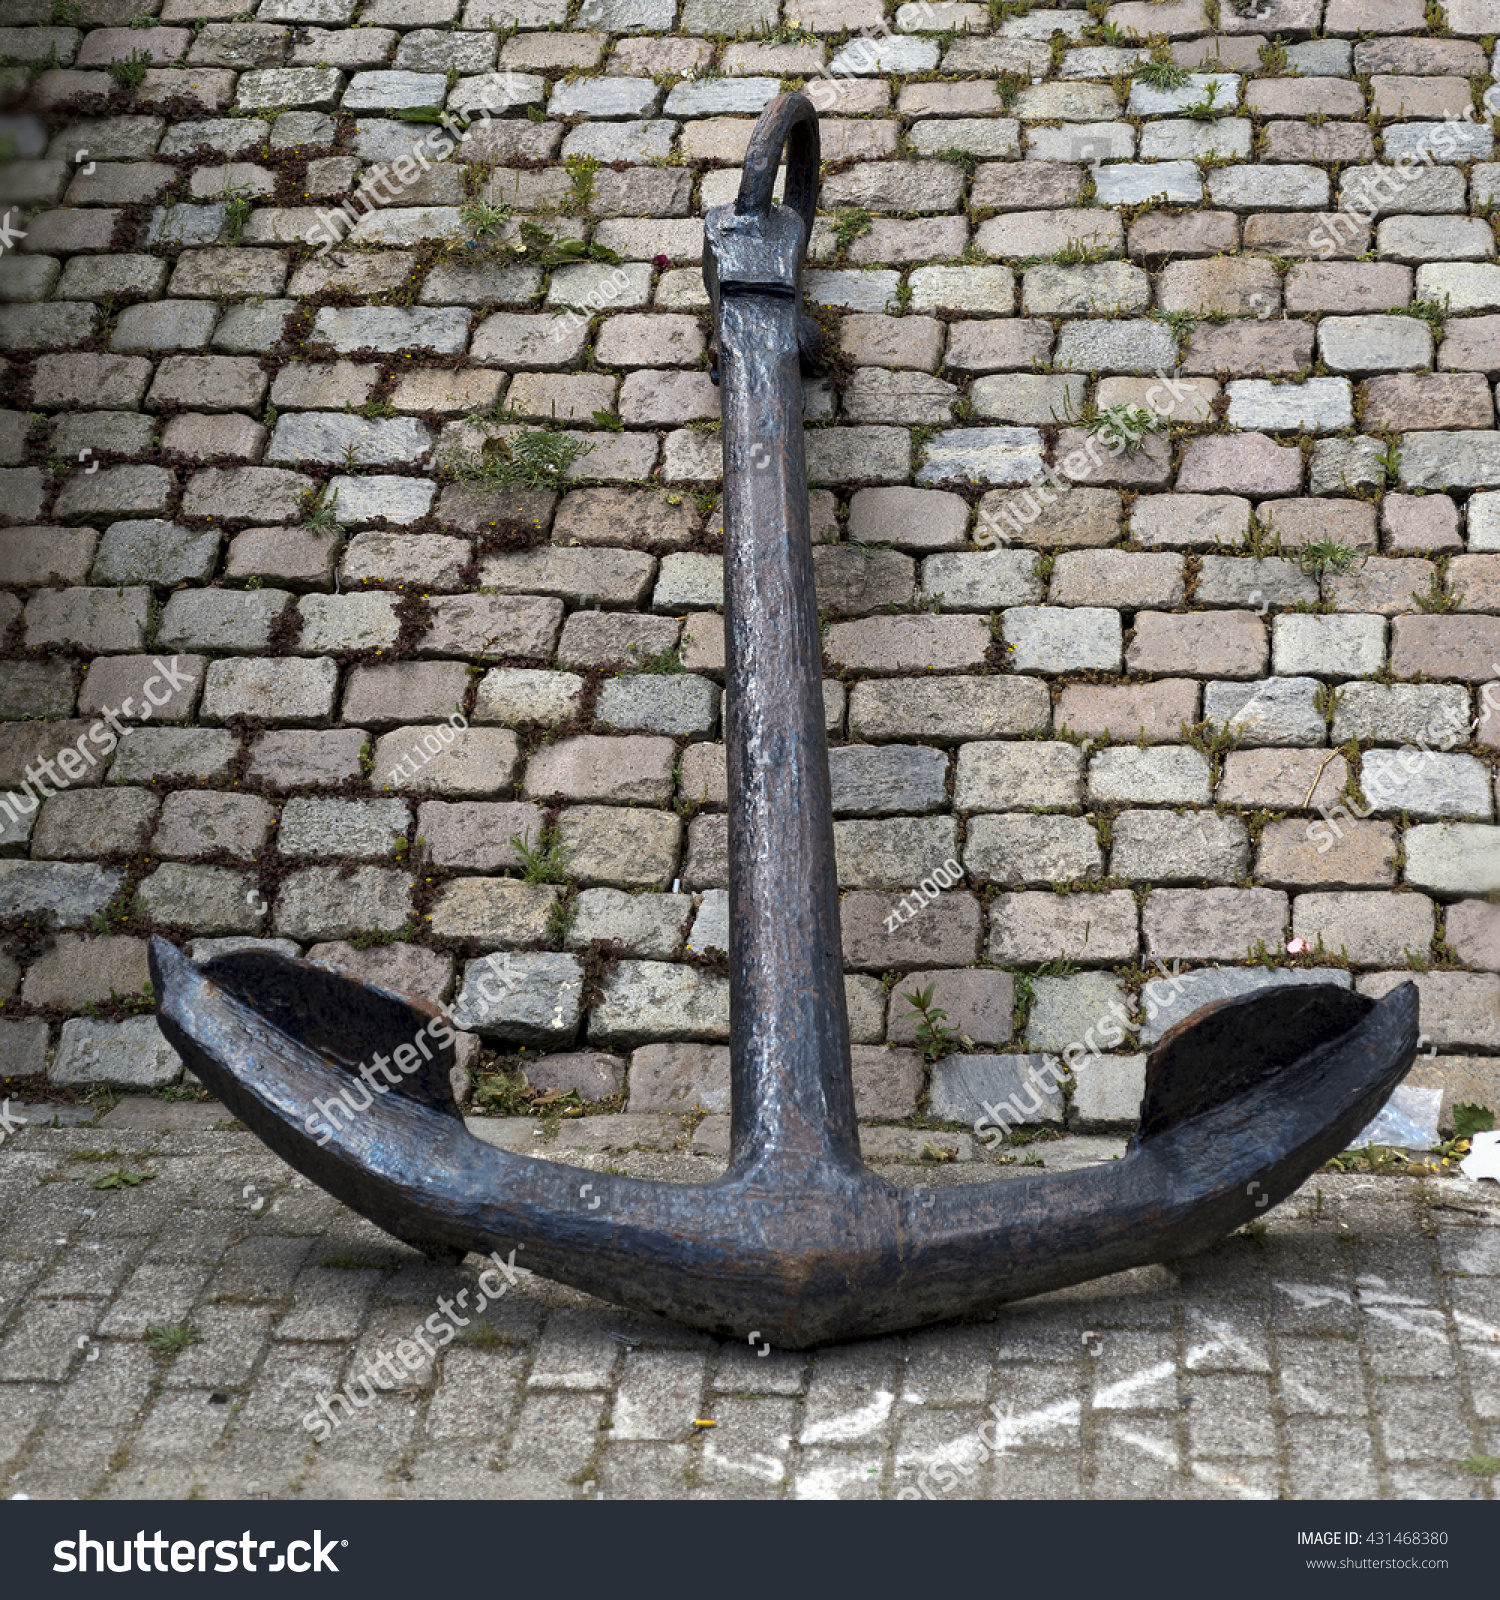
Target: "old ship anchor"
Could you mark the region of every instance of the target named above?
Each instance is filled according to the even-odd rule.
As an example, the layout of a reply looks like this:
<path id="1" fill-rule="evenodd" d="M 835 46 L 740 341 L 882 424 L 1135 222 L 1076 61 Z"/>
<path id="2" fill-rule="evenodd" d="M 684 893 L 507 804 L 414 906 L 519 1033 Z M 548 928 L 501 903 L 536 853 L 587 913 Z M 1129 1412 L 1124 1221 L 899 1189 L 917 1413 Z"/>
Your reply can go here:
<path id="1" fill-rule="evenodd" d="M 804 96 L 781 94 L 759 118 L 736 202 L 707 216 L 704 269 L 713 304 L 723 402 L 730 872 L 731 1161 L 723 1177 L 705 1184 L 653 1182 L 591 1171 L 588 1200 L 579 1196 L 579 1168 L 498 1149 L 468 1133 L 448 1083 L 452 1044 L 439 1048 L 320 1144 L 304 1126 L 311 1107 L 348 1086 L 359 1065 L 430 1028 L 435 1008 L 313 964 L 254 949 L 195 964 L 164 939 L 152 941 L 151 964 L 161 1029 L 194 1073 L 289 1164 L 389 1233 L 431 1253 L 522 1249 L 527 1268 L 625 1306 L 651 1311 L 743 1341 L 752 1330 L 782 1348 L 909 1328 L 1204 1248 L 1291 1193 L 1375 1116 L 1414 1058 L 1418 1040 L 1417 991 L 1407 983 L 1378 1002 L 1330 985 L 1269 989 L 1203 1008 L 1167 1034 L 1150 1056 L 1140 1125 L 1123 1160 L 1082 1170 L 922 1190 L 895 1187 L 861 1163 L 852 1086 L 805 476 L 799 356 L 811 355 L 816 334 L 801 312 L 801 269 L 816 202 L 819 150 L 816 116 Z M 772 204 L 772 185 L 786 147 L 786 204 Z"/>

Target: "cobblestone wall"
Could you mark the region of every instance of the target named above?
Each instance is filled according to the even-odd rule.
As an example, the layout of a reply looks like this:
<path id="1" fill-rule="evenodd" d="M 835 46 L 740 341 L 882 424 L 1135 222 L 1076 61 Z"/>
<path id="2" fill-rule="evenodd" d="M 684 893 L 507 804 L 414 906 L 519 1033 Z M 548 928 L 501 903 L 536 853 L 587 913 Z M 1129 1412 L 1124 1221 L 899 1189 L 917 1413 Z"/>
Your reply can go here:
<path id="1" fill-rule="evenodd" d="M 143 1013 L 146 934 L 164 930 L 202 952 L 258 938 L 445 1000 L 476 957 L 506 949 L 517 981 L 479 1020 L 470 1065 L 525 1049 L 532 1083 L 645 1112 L 728 1109 L 720 457 L 698 218 L 732 197 L 753 116 L 778 89 L 805 85 L 822 112 L 824 178 L 807 279 L 826 345 L 805 412 L 851 1022 L 862 1116 L 964 1122 L 1022 1081 L 1024 1057 L 1071 1055 L 1077 1081 L 1041 1115 L 1088 1133 L 1132 1124 L 1148 1043 L 1201 1000 L 1270 981 L 1336 980 L 1376 994 L 1416 971 L 1428 1038 L 1415 1077 L 1457 1099 L 1500 1105 L 1500 835 L 1494 814 L 1500 648 L 1500 289 L 1494 0 L 1194 0 L 1084 7 L 799 0 L 541 0 L 0 0 L 6 151 L 0 321 L 0 792 L 0 1071 L 64 1086 L 170 1084 L 181 1068 Z M 928 1069 L 904 992 L 931 983 L 960 1049 Z M 963 877 L 921 910 L 910 892 L 950 857 Z M 1151 1006 L 1142 984 L 1179 964 L 1196 977 Z"/>

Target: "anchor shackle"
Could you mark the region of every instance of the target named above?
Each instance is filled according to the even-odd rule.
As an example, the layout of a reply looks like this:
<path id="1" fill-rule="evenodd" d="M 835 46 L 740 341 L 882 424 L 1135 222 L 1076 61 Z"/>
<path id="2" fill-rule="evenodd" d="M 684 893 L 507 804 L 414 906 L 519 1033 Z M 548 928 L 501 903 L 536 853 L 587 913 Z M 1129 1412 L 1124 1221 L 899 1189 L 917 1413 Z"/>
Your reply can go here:
<path id="1" fill-rule="evenodd" d="M 712 209 L 705 218 L 703 272 L 712 307 L 715 350 L 723 351 L 722 298 L 748 297 L 793 300 L 795 310 L 796 346 L 805 369 L 817 354 L 820 338 L 816 326 L 802 314 L 801 271 L 816 210 L 820 157 L 820 141 L 816 114 L 810 101 L 800 93 L 788 92 L 771 99 L 758 119 L 747 151 L 739 193 L 733 205 Z M 783 151 L 786 156 L 785 204 L 774 204 L 772 194 Z M 717 362 L 710 375 L 719 382 Z"/>
<path id="2" fill-rule="evenodd" d="M 804 244 L 810 234 L 815 214 L 820 161 L 820 137 L 816 114 L 809 98 L 795 91 L 778 95 L 769 102 L 758 119 L 746 153 L 735 210 L 741 217 L 765 217 L 770 211 L 776 174 L 785 150 L 787 174 L 783 202 L 804 221 Z"/>

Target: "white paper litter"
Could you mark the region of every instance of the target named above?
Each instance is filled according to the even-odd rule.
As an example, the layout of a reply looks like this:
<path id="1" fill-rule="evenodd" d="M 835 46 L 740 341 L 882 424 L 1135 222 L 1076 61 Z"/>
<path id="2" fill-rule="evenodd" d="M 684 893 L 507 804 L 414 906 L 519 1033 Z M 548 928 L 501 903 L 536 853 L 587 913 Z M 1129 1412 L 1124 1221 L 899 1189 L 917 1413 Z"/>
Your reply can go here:
<path id="1" fill-rule="evenodd" d="M 1500 1181 L 1500 1131 L 1476 1133 L 1471 1140 L 1471 1152 L 1460 1164 L 1460 1169 L 1466 1177 L 1477 1180 L 1483 1178 Z"/>
<path id="2" fill-rule="evenodd" d="M 1395 1089 L 1385 1107 L 1347 1148 L 1352 1150 L 1365 1148 L 1370 1143 L 1409 1150 L 1423 1151 L 1437 1148 L 1439 1144 L 1438 1123 L 1442 1099 L 1442 1089 L 1423 1088 L 1402 1084 Z"/>

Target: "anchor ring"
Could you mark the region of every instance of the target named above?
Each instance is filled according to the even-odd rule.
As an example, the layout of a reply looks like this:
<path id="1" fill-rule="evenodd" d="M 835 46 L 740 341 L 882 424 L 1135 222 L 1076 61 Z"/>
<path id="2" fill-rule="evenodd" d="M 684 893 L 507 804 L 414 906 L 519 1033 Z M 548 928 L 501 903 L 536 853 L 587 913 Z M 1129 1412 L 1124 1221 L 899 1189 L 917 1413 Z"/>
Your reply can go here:
<path id="1" fill-rule="evenodd" d="M 776 176 L 785 148 L 787 172 L 783 203 L 798 214 L 804 225 L 804 249 L 810 236 L 816 210 L 820 162 L 820 138 L 816 112 L 807 97 L 794 91 L 772 98 L 758 119 L 745 157 L 740 187 L 735 203 L 736 215 L 754 218 L 767 216 L 770 210 Z"/>

